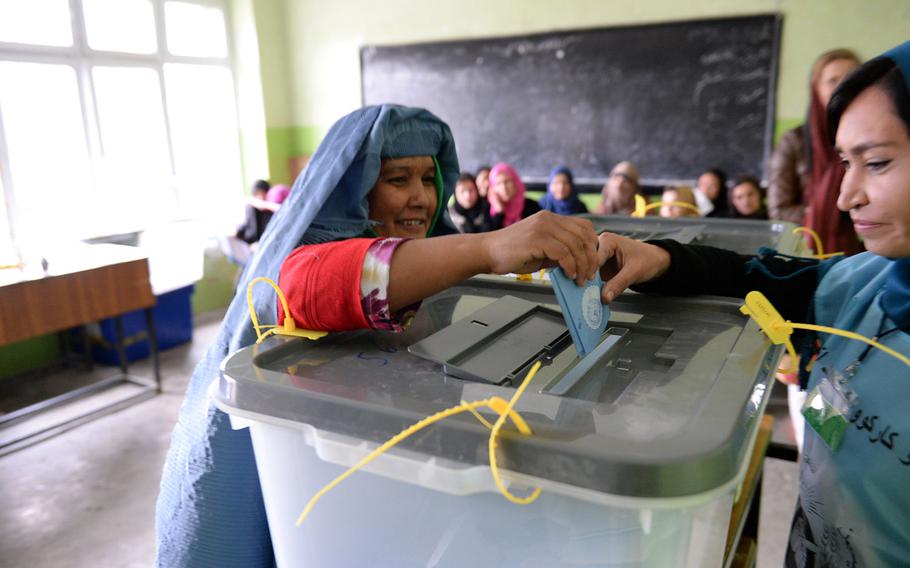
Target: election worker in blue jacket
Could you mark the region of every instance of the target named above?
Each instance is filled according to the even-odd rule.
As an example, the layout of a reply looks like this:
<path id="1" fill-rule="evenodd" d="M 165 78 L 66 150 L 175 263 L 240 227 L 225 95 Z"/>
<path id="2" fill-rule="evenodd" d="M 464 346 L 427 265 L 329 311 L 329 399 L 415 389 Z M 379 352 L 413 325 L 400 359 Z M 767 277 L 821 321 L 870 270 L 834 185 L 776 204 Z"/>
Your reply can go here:
<path id="1" fill-rule="evenodd" d="M 802 412 L 807 418 L 801 467 L 799 503 L 792 523 L 786 566 L 910 566 L 910 366 L 905 362 L 910 355 L 910 46 L 910 41 L 857 68 L 836 90 L 827 109 L 830 138 L 845 171 L 837 204 L 840 211 L 848 212 L 868 251 L 854 256 L 821 261 L 783 256 L 765 249 L 756 256 L 741 256 L 729 251 L 665 241 L 642 243 L 607 234 L 600 236 L 600 247 L 611 257 L 602 269 L 604 301 L 609 301 L 629 285 L 643 292 L 686 294 L 706 293 L 741 297 L 753 289 L 763 292 L 788 320 L 826 326 L 863 335 L 894 351 L 896 356 L 860 341 L 825 332 L 803 337 L 803 376 L 808 382 L 808 401 Z"/>

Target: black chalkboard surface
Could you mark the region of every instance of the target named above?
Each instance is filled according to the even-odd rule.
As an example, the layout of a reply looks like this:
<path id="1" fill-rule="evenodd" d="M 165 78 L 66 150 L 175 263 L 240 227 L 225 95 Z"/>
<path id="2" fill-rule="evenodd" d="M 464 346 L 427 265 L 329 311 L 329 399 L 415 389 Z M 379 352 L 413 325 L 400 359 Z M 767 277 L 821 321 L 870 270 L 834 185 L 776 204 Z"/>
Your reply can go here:
<path id="1" fill-rule="evenodd" d="M 748 173 L 761 176 L 772 145 L 775 84 L 777 75 L 781 20 L 778 14 L 546 33 L 524 36 L 392 46 L 368 46 L 361 49 L 362 94 L 364 104 L 393 103 L 425 107 L 444 119 L 452 128 L 463 170 L 498 161 L 508 161 L 528 180 L 541 181 L 553 165 L 567 164 L 581 182 L 603 182 L 616 162 L 629 158 L 638 165 L 645 183 L 656 184 L 692 180 L 707 167 L 721 167 L 731 174 Z"/>

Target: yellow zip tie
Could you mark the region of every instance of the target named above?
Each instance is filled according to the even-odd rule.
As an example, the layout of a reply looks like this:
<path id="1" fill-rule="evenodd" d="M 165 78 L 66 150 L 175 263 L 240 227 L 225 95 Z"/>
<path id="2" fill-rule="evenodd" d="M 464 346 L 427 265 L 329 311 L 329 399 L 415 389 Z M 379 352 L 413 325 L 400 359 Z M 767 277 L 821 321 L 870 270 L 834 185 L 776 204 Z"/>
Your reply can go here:
<path id="1" fill-rule="evenodd" d="M 794 323 L 788 321 L 787 324 L 791 328 L 822 332 L 840 336 L 850 339 L 861 341 L 886 353 L 897 359 L 910 367 L 910 357 L 903 354 L 875 340 L 854 332 L 831 327 L 812 324 Z"/>
<path id="2" fill-rule="evenodd" d="M 821 260 L 843 255 L 844 252 L 824 253 L 822 242 L 818 233 L 809 227 L 802 226 L 795 228 L 792 232 L 793 234 L 806 233 L 811 237 L 815 244 L 816 254 L 810 255 L 810 257 Z"/>
<path id="3" fill-rule="evenodd" d="M 516 403 L 541 366 L 539 361 L 530 370 L 516 393 L 508 403 L 504 399 L 495 396 L 490 398 L 468 403 L 464 402 L 457 406 L 446 409 L 429 416 L 406 428 L 373 451 L 321 489 L 311 498 L 295 523 L 298 527 L 302 524 L 318 501 L 327 493 L 351 475 L 408 437 L 426 427 L 451 416 L 464 412 L 471 412 L 485 424 L 490 424 L 476 412 L 477 408 L 488 407 L 500 414 L 496 423 L 491 426 L 490 443 L 490 467 L 497 486 L 506 498 L 514 503 L 527 504 L 536 499 L 540 493 L 539 487 L 529 497 L 522 499 L 516 498 L 507 491 L 501 482 L 495 456 L 495 438 L 507 418 L 511 418 L 519 432 L 524 435 L 529 435 L 533 432 L 524 420 L 513 408 Z"/>
<path id="4" fill-rule="evenodd" d="M 631 216 L 636 217 L 643 217 L 646 215 L 647 207 L 647 200 L 643 196 L 639 194 L 635 194 L 634 199 L 635 206 Z"/>
<path id="5" fill-rule="evenodd" d="M 753 318 L 772 343 L 779 345 L 784 344 L 791 357 L 791 368 L 777 370 L 781 372 L 793 373 L 797 371 L 796 363 L 798 359 L 790 337 L 794 329 L 802 329 L 826 333 L 864 342 L 896 358 L 910 368 L 910 358 L 882 344 L 875 340 L 854 332 L 826 326 L 785 321 L 779 313 L 761 292 L 751 291 L 746 296 L 744 305 L 739 309 L 742 313 Z"/>
<path id="6" fill-rule="evenodd" d="M 257 345 L 271 335 L 283 335 L 306 338 L 313 340 L 318 339 L 327 335 L 327 331 L 316 331 L 297 328 L 294 320 L 291 316 L 285 295 L 273 280 L 261 276 L 253 279 L 247 287 L 247 301 L 252 323 L 257 335 Z M 253 305 L 252 290 L 254 285 L 259 282 L 266 282 L 275 290 L 282 305 L 285 317 L 282 325 L 260 324 Z M 269 328 L 264 334 L 261 330 L 265 328 Z"/>
<path id="7" fill-rule="evenodd" d="M 490 436 L 488 445 L 490 466 L 494 481 L 504 497 L 511 502 L 517 504 L 530 504 L 538 498 L 541 492 L 540 488 L 535 488 L 531 494 L 523 498 L 517 497 L 510 493 L 503 483 L 501 479 L 496 457 L 496 438 L 500 430 L 504 424 L 507 416 L 511 415 L 512 410 L 517 401 L 522 395 L 542 365 L 539 360 L 532 367 L 528 374 L 494 424 Z"/>
<path id="8" fill-rule="evenodd" d="M 484 418 L 476 409 L 472 408 L 466 409 L 482 424 L 490 430 L 493 428 L 493 424 Z M 465 405 L 470 404 L 466 401 L 462 400 L 461 404 Z"/>

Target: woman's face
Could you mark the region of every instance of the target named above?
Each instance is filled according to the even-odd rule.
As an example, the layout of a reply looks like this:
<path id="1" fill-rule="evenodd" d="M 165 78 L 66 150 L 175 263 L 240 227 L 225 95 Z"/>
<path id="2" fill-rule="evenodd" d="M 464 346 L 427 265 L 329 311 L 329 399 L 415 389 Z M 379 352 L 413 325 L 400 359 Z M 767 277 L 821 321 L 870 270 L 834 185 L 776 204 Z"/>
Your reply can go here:
<path id="1" fill-rule="evenodd" d="M 841 186 L 837 208 L 850 213 L 857 234 L 863 238 L 866 249 L 879 255 L 896 258 L 910 256 L 910 139 L 906 126 L 897 115 L 891 99 L 878 87 L 870 87 L 863 91 L 847 108 L 841 118 L 836 137 L 836 149 L 846 170 Z"/>
<path id="2" fill-rule="evenodd" d="M 837 59 L 824 66 L 822 70 L 815 88 L 818 96 L 823 106 L 827 106 L 834 91 L 846 75 L 856 68 L 860 64 L 850 59 Z"/>
<path id="3" fill-rule="evenodd" d="M 732 204 L 741 216 L 749 216 L 759 211 L 761 207 L 761 195 L 758 189 L 751 183 L 742 183 L 735 186 L 732 191 Z"/>
<path id="4" fill-rule="evenodd" d="M 463 181 L 457 182 L 455 189 L 455 198 L 459 205 L 465 209 L 471 209 L 478 202 L 478 190 L 475 184 L 467 180 Z"/>
<path id="5" fill-rule="evenodd" d="M 713 201 L 717 199 L 720 193 L 720 181 L 715 174 L 709 172 L 705 172 L 697 179 L 697 189 L 710 200 Z"/>
<path id="6" fill-rule="evenodd" d="M 570 197 L 572 188 L 567 175 L 560 173 L 553 177 L 549 187 L 551 193 L 555 199 L 564 200 Z"/>
<path id="7" fill-rule="evenodd" d="M 489 176 L 490 170 L 483 169 L 479 171 L 476 176 L 476 183 L 478 191 L 481 197 L 486 197 L 489 189 Z"/>
<path id="8" fill-rule="evenodd" d="M 420 238 L 425 237 L 437 207 L 437 193 L 435 183 L 435 166 L 431 157 L 423 156 L 395 159 L 383 159 L 379 178 L 368 196 L 371 220 L 381 222 L 374 229 L 382 237 L 403 237 Z"/>
<path id="9" fill-rule="evenodd" d="M 505 173 L 498 173 L 493 181 L 492 188 L 503 201 L 506 202 L 512 199 L 517 191 L 514 183 L 510 176 Z"/>

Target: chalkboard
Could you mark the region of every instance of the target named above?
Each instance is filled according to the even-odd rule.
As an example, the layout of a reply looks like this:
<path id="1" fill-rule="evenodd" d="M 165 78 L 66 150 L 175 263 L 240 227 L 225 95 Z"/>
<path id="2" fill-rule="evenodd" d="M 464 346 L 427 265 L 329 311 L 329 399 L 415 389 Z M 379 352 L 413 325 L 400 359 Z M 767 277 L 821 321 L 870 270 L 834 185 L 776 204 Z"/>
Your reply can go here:
<path id="1" fill-rule="evenodd" d="M 690 180 L 709 167 L 720 167 L 730 174 L 745 173 L 761 176 L 772 145 L 775 84 L 777 74 L 781 21 L 778 14 L 546 33 L 524 36 L 390 46 L 367 46 L 360 49 L 363 104 L 394 103 L 428 108 L 452 127 L 462 170 L 499 161 L 510 162 L 526 180 L 541 181 L 555 164 L 567 164 L 581 182 L 603 182 L 616 162 L 628 159 L 639 165 L 644 183 L 657 184 Z"/>

